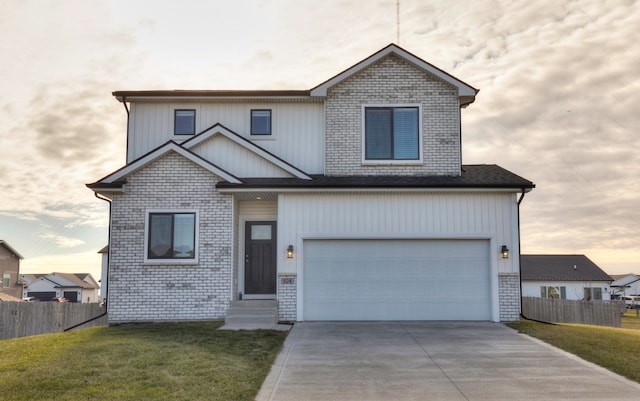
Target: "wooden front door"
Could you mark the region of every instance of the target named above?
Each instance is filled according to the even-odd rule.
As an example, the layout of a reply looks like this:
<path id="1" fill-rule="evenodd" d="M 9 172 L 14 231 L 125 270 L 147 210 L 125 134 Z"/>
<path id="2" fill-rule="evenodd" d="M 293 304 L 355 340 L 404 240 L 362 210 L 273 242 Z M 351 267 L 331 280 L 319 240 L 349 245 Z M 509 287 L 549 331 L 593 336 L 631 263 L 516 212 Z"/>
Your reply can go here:
<path id="1" fill-rule="evenodd" d="M 245 229 L 245 294 L 276 294 L 276 222 L 246 222 Z"/>

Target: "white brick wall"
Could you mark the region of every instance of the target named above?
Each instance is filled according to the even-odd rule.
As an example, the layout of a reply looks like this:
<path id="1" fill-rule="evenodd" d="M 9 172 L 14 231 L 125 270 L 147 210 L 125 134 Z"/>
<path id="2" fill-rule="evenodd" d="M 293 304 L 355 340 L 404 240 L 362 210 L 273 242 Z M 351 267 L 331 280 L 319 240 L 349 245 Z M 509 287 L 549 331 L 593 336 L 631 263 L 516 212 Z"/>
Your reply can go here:
<path id="1" fill-rule="evenodd" d="M 174 153 L 170 153 L 126 178 L 124 193 L 114 195 L 112 205 L 111 252 L 108 303 L 110 323 L 137 321 L 181 320 L 204 320 L 224 317 L 228 308 L 231 295 L 232 267 L 231 247 L 232 235 L 232 196 L 219 194 L 215 188 L 218 178 L 200 167 Z M 198 209 L 199 252 L 197 265 L 170 265 L 144 264 L 145 245 L 144 240 L 146 209 Z"/>
<path id="2" fill-rule="evenodd" d="M 295 322 L 297 319 L 297 274 L 288 273 L 286 274 L 279 274 L 277 283 L 278 287 L 277 291 L 278 303 L 278 320 L 282 322 Z"/>
<path id="3" fill-rule="evenodd" d="M 520 284 L 519 275 L 516 273 L 502 273 L 498 275 L 499 293 L 500 321 L 506 322 L 513 321 L 520 321 Z"/>
<path id="4" fill-rule="evenodd" d="M 394 55 L 389 55 L 330 89 L 326 102 L 326 174 L 331 176 L 348 175 L 460 175 L 460 119 L 457 91 L 454 87 L 419 69 L 408 62 Z M 363 104 L 422 104 L 423 152 L 423 165 L 398 166 L 362 165 L 362 108 Z"/>

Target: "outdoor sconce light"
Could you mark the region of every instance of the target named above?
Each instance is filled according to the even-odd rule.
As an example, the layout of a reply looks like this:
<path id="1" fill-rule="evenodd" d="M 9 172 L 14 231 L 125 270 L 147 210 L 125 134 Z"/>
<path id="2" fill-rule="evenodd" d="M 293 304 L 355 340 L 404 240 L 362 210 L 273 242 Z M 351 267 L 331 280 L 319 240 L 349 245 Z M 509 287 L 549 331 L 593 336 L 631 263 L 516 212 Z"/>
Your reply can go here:
<path id="1" fill-rule="evenodd" d="M 504 259 L 508 259 L 509 257 L 509 250 L 506 245 L 502 245 L 501 252 L 503 260 Z"/>
<path id="2" fill-rule="evenodd" d="M 287 258 L 293 258 L 294 253 L 294 249 L 293 245 L 289 245 L 287 249 Z"/>

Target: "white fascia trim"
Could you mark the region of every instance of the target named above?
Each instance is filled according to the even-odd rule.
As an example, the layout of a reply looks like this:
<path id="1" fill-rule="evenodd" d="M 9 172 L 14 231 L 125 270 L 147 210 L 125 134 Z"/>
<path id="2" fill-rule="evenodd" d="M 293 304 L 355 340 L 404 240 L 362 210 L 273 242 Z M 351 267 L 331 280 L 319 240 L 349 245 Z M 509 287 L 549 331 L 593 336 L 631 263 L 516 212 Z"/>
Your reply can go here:
<path id="1" fill-rule="evenodd" d="M 217 192 L 230 194 L 237 193 L 251 193 L 255 192 L 276 193 L 452 193 L 521 193 L 521 188 L 263 188 L 257 187 L 255 188 L 219 188 Z M 531 189 L 526 189 L 527 193 Z"/>
<path id="2" fill-rule="evenodd" d="M 475 89 L 436 68 L 432 65 L 417 57 L 410 54 L 394 45 L 392 45 L 373 55 L 333 78 L 321 85 L 315 88 L 311 92 L 311 96 L 327 96 L 328 89 L 343 80 L 365 68 L 391 53 L 393 53 L 418 66 L 433 75 L 454 86 L 458 89 L 458 97 L 468 96 L 475 97 L 476 93 Z"/>
<path id="3" fill-rule="evenodd" d="M 174 142 L 168 142 L 168 143 L 138 159 L 131 164 L 125 167 L 111 175 L 106 177 L 100 181 L 107 183 L 112 183 L 141 168 L 169 152 L 173 151 L 214 174 L 231 183 L 239 184 L 243 182 L 234 176 L 219 168 L 180 146 Z"/>
<path id="4" fill-rule="evenodd" d="M 258 147 L 251 142 L 240 137 L 222 126 L 218 126 L 203 134 L 197 136 L 182 145 L 189 149 L 214 136 L 219 134 L 224 136 L 235 143 L 275 165 L 286 172 L 300 179 L 311 180 L 311 178 L 300 170 L 297 169 L 273 156 L 273 155 Z"/>

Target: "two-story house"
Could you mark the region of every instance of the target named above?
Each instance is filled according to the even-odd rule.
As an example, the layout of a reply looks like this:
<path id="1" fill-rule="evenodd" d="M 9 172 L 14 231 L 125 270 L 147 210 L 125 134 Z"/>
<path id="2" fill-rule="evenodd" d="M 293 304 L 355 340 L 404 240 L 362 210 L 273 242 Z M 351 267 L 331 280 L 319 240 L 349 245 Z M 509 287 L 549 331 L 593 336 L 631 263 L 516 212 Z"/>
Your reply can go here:
<path id="1" fill-rule="evenodd" d="M 233 299 L 277 299 L 280 321 L 329 320 L 475 320 L 508 321 L 519 320 L 519 203 L 534 184 L 496 165 L 462 165 L 460 111 L 474 101 L 478 90 L 401 48 L 392 44 L 310 90 L 227 91 L 205 90 L 116 91 L 112 93 L 128 112 L 126 166 L 87 186 L 111 204 L 108 293 L 110 322 L 213 319 L 224 317 Z"/>
<path id="2" fill-rule="evenodd" d="M 17 251 L 4 240 L 0 240 L 0 275 L 2 278 L 2 284 L 0 287 L 0 292 L 11 296 L 20 299 L 22 288 L 19 282 L 20 266 L 20 261 L 24 258 Z"/>

